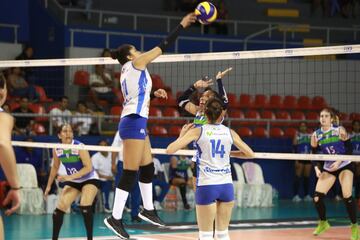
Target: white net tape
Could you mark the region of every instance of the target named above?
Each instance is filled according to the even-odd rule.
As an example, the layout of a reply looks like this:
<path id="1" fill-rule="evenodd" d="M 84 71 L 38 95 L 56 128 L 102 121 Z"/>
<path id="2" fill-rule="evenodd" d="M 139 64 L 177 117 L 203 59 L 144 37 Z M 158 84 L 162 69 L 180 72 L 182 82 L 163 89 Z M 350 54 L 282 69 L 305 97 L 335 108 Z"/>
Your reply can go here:
<path id="1" fill-rule="evenodd" d="M 334 161 L 338 160 L 347 161 L 360 162 L 360 156 L 352 155 L 337 155 L 315 154 L 302 154 L 280 153 L 271 153 L 259 152 L 255 154 L 255 159 L 263 159 L 286 160 L 291 160 L 324 161 Z M 27 147 L 40 148 L 56 148 L 73 149 L 95 151 L 118 152 L 122 149 L 119 147 L 102 146 L 92 145 L 76 145 L 55 143 L 35 142 L 12 141 L 13 146 Z M 195 154 L 195 150 L 180 150 L 175 153 L 170 155 L 183 155 L 192 156 Z M 153 148 L 152 151 L 153 154 L 158 154 L 167 155 L 165 149 L 157 148 Z"/>

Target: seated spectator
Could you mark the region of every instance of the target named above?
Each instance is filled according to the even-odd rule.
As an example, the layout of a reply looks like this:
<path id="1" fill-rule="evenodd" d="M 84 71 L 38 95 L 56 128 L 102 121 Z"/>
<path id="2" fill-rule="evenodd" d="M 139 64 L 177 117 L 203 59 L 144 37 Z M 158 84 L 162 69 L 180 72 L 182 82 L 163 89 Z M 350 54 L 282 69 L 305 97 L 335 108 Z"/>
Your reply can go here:
<path id="1" fill-rule="evenodd" d="M 179 156 L 179 160 L 176 156 L 172 156 L 170 159 L 169 174 L 169 182 L 171 185 L 179 187 L 180 192 L 182 200 L 184 207 L 186 210 L 190 209 L 190 206 L 187 201 L 186 194 L 187 190 L 187 186 L 193 187 L 192 186 L 192 182 L 190 178 L 189 180 L 188 173 L 188 169 L 190 166 L 190 159 L 187 158 L 183 156 Z"/>
<path id="2" fill-rule="evenodd" d="M 109 74 L 109 77 L 110 75 L 112 81 L 114 81 L 115 77 L 115 65 L 104 65 L 104 72 Z M 106 48 L 102 51 L 101 57 L 107 57 L 111 58 L 111 53 L 110 49 Z M 115 84 L 119 83 L 117 82 L 119 81 L 115 81 Z M 116 86 L 114 87 L 118 88 L 118 86 Z"/>
<path id="3" fill-rule="evenodd" d="M 7 81 L 9 90 L 9 94 L 14 97 L 27 97 L 30 101 L 34 101 L 38 100 L 38 98 L 35 87 L 32 85 L 28 84 L 28 83 L 25 79 L 25 73 L 18 67 L 14 67 L 13 69 L 12 67 L 7 77 Z"/>
<path id="4" fill-rule="evenodd" d="M 90 131 L 91 127 L 93 123 L 94 122 L 92 117 L 88 115 L 93 115 L 93 111 L 87 107 L 86 103 L 82 101 L 78 101 L 77 106 L 77 110 L 74 114 L 72 121 L 74 131 L 80 136 L 83 135 L 88 135 Z"/>
<path id="5" fill-rule="evenodd" d="M 14 59 L 17 60 L 32 60 L 33 58 L 34 53 L 34 49 L 30 46 L 29 45 L 25 45 L 22 52 Z M 21 69 L 24 73 L 24 75 L 25 79 L 29 80 L 31 78 L 33 70 L 29 67 L 25 67 L 27 68 L 21 68 Z"/>
<path id="6" fill-rule="evenodd" d="M 70 123 L 70 117 L 72 114 L 70 110 L 68 108 L 68 104 L 69 100 L 68 97 L 64 96 L 61 99 L 61 100 L 58 107 L 53 108 L 49 113 L 49 114 L 53 116 L 50 120 L 54 129 L 55 129 L 55 132 L 57 132 L 57 129 L 62 125 L 66 123 Z"/>
<path id="7" fill-rule="evenodd" d="M 46 179 L 44 178 L 44 174 L 42 170 L 43 162 L 43 158 L 42 149 L 38 148 L 26 147 L 16 147 L 15 150 L 16 159 L 17 163 L 22 163 L 29 164 L 33 165 L 36 171 L 37 175 L 38 183 L 39 187 L 43 187 L 46 183 Z M 23 141 L 29 142 L 33 142 L 33 140 L 30 136 Z"/>
<path id="8" fill-rule="evenodd" d="M 16 116 L 15 119 L 15 127 L 14 127 L 16 131 L 17 132 L 22 135 L 31 135 L 35 134 L 32 132 L 32 126 L 34 123 L 34 119 L 33 117 L 23 116 Z M 22 97 L 20 101 L 20 107 L 14 110 L 13 113 L 25 114 L 29 114 L 33 113 L 29 108 L 29 101 L 26 97 Z"/>
<path id="9" fill-rule="evenodd" d="M 162 209 L 161 204 L 165 197 L 169 189 L 169 185 L 166 181 L 165 176 L 164 169 L 158 158 L 153 157 L 154 167 L 155 169 L 154 174 L 153 185 L 153 189 L 154 205 L 157 210 L 161 210 Z M 162 189 L 158 197 L 155 190 L 155 188 L 156 186 L 158 186 Z"/>
<path id="10" fill-rule="evenodd" d="M 112 168 L 111 161 L 111 154 L 108 153 L 110 152 L 96 152 L 91 158 L 95 171 L 97 172 L 101 181 L 101 185 L 100 186 L 102 194 L 103 192 L 104 198 L 104 208 L 105 212 L 110 213 L 112 212 L 110 208 L 109 201 L 109 197 L 113 182 L 113 176 L 111 166 Z M 101 140 L 99 143 L 100 146 L 108 146 L 108 142 L 105 140 Z"/>
<path id="11" fill-rule="evenodd" d="M 105 71 L 105 66 L 103 65 L 96 65 L 95 68 L 95 72 L 90 75 L 90 79 L 89 81 L 91 89 L 91 96 L 94 103 L 98 108 L 102 110 L 102 107 L 100 103 L 100 100 L 105 100 L 109 103 L 113 103 L 115 98 L 115 95 L 112 90 L 113 84 L 114 86 L 111 76 L 107 73 Z"/>

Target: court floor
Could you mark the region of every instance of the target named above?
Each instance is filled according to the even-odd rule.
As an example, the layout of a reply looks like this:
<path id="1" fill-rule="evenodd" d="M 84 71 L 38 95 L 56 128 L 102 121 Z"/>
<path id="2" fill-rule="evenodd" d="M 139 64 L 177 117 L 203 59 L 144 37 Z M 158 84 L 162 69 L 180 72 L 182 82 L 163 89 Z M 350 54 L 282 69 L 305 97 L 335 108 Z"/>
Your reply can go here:
<path id="1" fill-rule="evenodd" d="M 312 232 L 316 223 L 316 212 L 311 202 L 303 202 L 294 204 L 290 201 L 281 201 L 271 208 L 235 208 L 233 212 L 230 228 L 230 233 L 231 239 L 261 240 L 267 239 L 270 240 L 278 240 L 331 239 L 338 240 L 350 238 L 350 234 L 349 221 L 342 201 L 338 202 L 334 201 L 327 201 L 326 204 L 328 212 L 328 217 L 333 227 L 328 231 L 319 237 L 312 236 Z M 142 240 L 169 239 L 197 239 L 197 229 L 195 221 L 195 214 L 193 210 L 187 211 L 159 211 L 159 215 L 169 225 L 165 228 L 160 228 L 149 225 L 145 223 L 133 224 L 130 221 L 130 217 L 126 214 L 124 218 L 129 233 L 133 239 Z M 6 239 L 12 240 L 51 239 L 52 223 L 52 216 L 49 214 L 45 215 L 15 215 L 4 219 Z M 63 239 L 85 239 L 85 230 L 83 224 L 82 216 L 77 213 L 67 214 L 64 218 L 64 223 L 59 236 Z M 108 215 L 100 213 L 95 215 L 94 220 L 94 233 L 95 239 L 119 239 L 110 232 L 103 224 L 103 219 Z"/>

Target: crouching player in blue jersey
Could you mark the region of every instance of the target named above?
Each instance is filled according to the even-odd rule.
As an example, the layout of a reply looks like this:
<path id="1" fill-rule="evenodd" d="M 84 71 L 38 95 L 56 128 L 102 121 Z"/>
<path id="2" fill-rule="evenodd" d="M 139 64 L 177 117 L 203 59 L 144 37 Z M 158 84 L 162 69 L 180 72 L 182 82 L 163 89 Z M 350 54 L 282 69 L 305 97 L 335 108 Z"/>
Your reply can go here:
<path id="1" fill-rule="evenodd" d="M 65 149 L 60 147 L 53 150 L 53 156 L 54 162 L 51 169 L 46 189 L 44 195 L 47 196 L 60 166 L 60 162 L 65 166 L 67 175 L 57 177 L 57 180 L 65 183 L 65 186 L 58 201 L 57 206 L 53 214 L 53 240 L 58 239 L 59 234 L 63 221 L 64 214 L 71 205 L 74 200 L 81 194 L 80 207 L 83 216 L 87 234 L 87 240 L 93 240 L 93 210 L 92 205 L 97 193 L 100 184 L 97 174 L 92 166 L 90 156 L 88 150 Z M 58 136 L 60 139 L 62 144 L 67 144 L 78 145 L 83 143 L 73 139 L 73 131 L 71 125 L 65 124 L 59 128 Z"/>
<path id="2" fill-rule="evenodd" d="M 315 169 L 318 180 L 316 186 L 314 198 L 314 203 L 320 219 L 319 223 L 313 234 L 318 235 L 327 230 L 330 226 L 326 218 L 326 213 L 324 201 L 324 197 L 333 185 L 338 177 L 340 182 L 344 201 L 351 223 L 351 240 L 359 240 L 359 234 L 356 216 L 356 205 L 354 200 L 352 197 L 352 192 L 354 172 L 354 163 L 347 161 L 337 160 L 339 161 L 325 161 L 322 172 L 316 165 Z M 336 117 L 332 110 L 325 108 L 320 112 L 320 121 L 321 127 L 314 132 L 311 138 L 311 146 L 315 148 L 319 147 L 323 154 L 351 154 L 352 150 L 352 147 L 346 131 L 343 127 L 331 124 L 336 121 Z"/>
<path id="3" fill-rule="evenodd" d="M 199 240 L 208 240 L 213 239 L 213 223 L 216 218 L 216 229 L 215 234 L 217 239 L 222 240 L 229 240 L 228 228 L 234 203 L 234 193 L 230 165 L 230 155 L 232 143 L 242 152 L 236 156 L 253 157 L 254 153 L 240 138 L 236 132 L 220 124 L 223 118 L 223 102 L 215 97 L 207 101 L 205 108 L 205 113 L 208 123 L 197 128 L 194 128 L 194 124 L 189 124 L 184 126 L 180 134 L 179 138 L 168 146 L 166 152 L 172 154 L 188 145 L 190 142 L 195 141 L 197 146 L 196 173 L 197 178 L 195 198 L 196 202 L 197 221 L 199 228 Z"/>

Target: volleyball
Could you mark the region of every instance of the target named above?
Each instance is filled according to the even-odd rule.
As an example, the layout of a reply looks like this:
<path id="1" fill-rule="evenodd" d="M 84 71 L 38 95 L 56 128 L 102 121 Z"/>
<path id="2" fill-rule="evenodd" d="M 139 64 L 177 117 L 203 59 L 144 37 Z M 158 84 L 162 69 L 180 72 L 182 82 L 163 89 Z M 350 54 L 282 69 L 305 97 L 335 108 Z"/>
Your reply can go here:
<path id="1" fill-rule="evenodd" d="M 212 3 L 205 1 L 198 4 L 195 10 L 195 14 L 197 18 L 198 21 L 202 24 L 209 24 L 217 19 L 217 10 L 215 6 Z"/>

